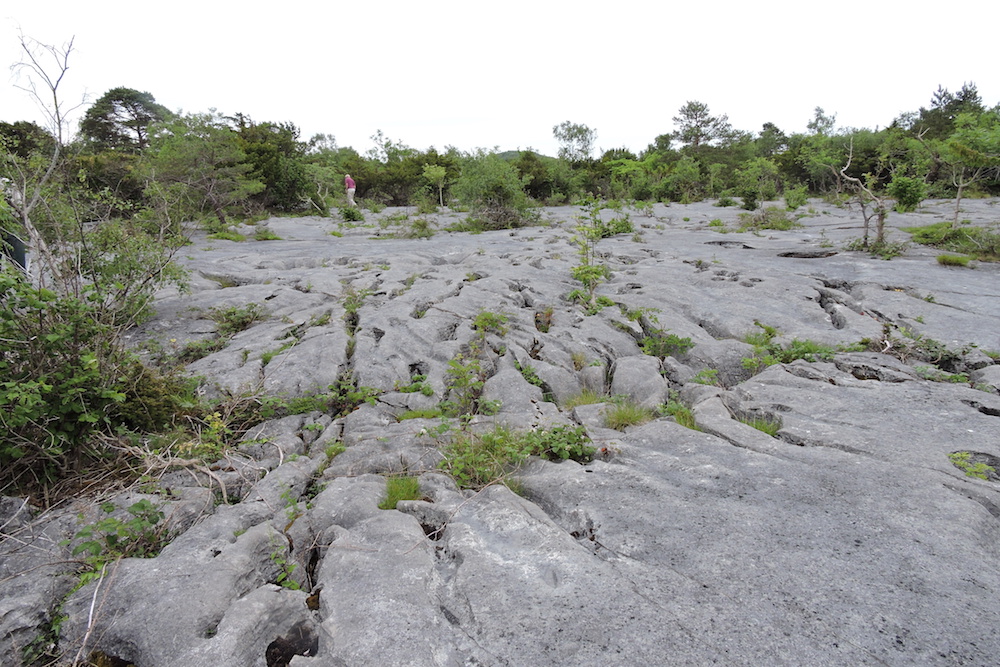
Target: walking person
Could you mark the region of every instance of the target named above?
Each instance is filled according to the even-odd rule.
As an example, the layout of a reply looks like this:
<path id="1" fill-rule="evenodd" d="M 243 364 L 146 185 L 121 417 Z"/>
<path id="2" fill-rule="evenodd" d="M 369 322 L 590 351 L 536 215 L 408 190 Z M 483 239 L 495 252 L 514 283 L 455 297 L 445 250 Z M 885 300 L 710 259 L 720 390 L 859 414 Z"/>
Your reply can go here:
<path id="1" fill-rule="evenodd" d="M 356 184 L 350 174 L 345 174 L 345 187 L 346 187 L 348 206 L 357 207 L 354 199 L 354 195 L 356 190 Z"/>

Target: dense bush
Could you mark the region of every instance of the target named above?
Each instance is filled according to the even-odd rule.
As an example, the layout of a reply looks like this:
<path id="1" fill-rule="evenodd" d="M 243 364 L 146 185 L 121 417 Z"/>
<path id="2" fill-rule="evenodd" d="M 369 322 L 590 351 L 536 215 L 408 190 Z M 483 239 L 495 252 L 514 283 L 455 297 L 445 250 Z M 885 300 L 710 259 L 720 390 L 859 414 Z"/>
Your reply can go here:
<path id="1" fill-rule="evenodd" d="M 37 478 L 53 477 L 72 460 L 81 456 L 89 434 L 107 421 L 111 408 L 125 399 L 119 379 L 121 356 L 113 353 L 114 337 L 110 327 L 94 318 L 95 304 L 85 298 L 58 295 L 51 290 L 33 287 L 12 271 L 2 271 L 0 275 L 0 458 L 0 464 L 8 473 L 15 467 L 22 471 L 30 470 Z"/>
<path id="2" fill-rule="evenodd" d="M 524 186 L 527 178 L 520 175 L 511 163 L 494 154 L 479 152 L 464 164 L 461 175 L 454 187 L 454 193 L 460 202 L 469 208 L 473 218 L 477 220 L 482 228 L 488 230 L 519 227 L 535 220 Z"/>
<path id="3" fill-rule="evenodd" d="M 899 212 L 907 212 L 915 210 L 926 196 L 926 187 L 922 180 L 899 175 L 896 175 L 888 185 L 887 189 L 888 195 L 896 200 L 896 204 L 895 209 Z"/>

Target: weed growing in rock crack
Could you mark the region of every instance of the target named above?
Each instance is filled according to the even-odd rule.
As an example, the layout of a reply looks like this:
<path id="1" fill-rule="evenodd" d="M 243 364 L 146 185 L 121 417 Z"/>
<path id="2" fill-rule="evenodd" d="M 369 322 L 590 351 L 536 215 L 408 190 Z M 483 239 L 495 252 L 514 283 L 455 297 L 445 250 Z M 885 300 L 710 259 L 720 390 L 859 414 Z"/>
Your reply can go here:
<path id="1" fill-rule="evenodd" d="M 964 472 L 967 476 L 984 480 L 988 480 L 997 473 L 995 468 L 982 462 L 972 462 L 973 453 L 966 451 L 956 451 L 947 455 L 952 464 Z"/>
<path id="2" fill-rule="evenodd" d="M 583 202 L 584 215 L 578 217 L 577 234 L 572 240 L 579 248 L 580 264 L 570 269 L 573 278 L 583 284 L 585 291 L 575 290 L 570 293 L 569 298 L 585 306 L 587 314 L 594 314 L 609 305 L 608 300 L 598 298 L 595 293 L 600 283 L 610 278 L 611 274 L 609 267 L 597 262 L 596 244 L 602 239 L 622 233 L 631 233 L 635 231 L 627 213 L 624 212 L 621 204 L 617 202 L 604 202 L 593 199 L 588 199 Z M 617 211 L 617 216 L 609 221 L 604 221 L 600 212 L 607 208 Z"/>
<path id="3" fill-rule="evenodd" d="M 432 396 L 434 392 L 433 387 L 426 380 L 426 375 L 419 374 L 412 376 L 410 385 L 402 385 L 397 382 L 394 386 L 394 390 L 401 393 L 415 393 L 419 392 L 425 396 Z"/>
<path id="4" fill-rule="evenodd" d="M 408 410 L 397 416 L 397 421 L 402 421 L 410 419 L 434 419 L 442 416 L 442 411 L 440 407 L 433 408 Z"/>
<path id="5" fill-rule="evenodd" d="M 719 386 L 718 375 L 718 369 L 702 369 L 689 380 L 694 383 L 715 386 Z"/>
<path id="6" fill-rule="evenodd" d="M 575 351 L 571 353 L 571 360 L 576 371 L 582 370 L 587 364 L 587 356 L 585 352 L 579 351 Z"/>
<path id="7" fill-rule="evenodd" d="M 674 334 L 667 333 L 661 329 L 655 328 L 650 331 L 650 334 L 643 339 L 642 344 L 643 353 L 663 359 L 669 356 L 681 356 L 695 346 L 689 337 L 680 337 Z"/>
<path id="8" fill-rule="evenodd" d="M 254 235 L 254 239 L 257 241 L 282 240 L 281 237 L 265 226 L 257 226 Z"/>
<path id="9" fill-rule="evenodd" d="M 755 325 L 761 328 L 760 332 L 751 332 L 745 335 L 743 341 L 754 346 L 753 356 L 742 358 L 741 363 L 742 367 L 755 373 L 759 372 L 769 366 L 781 363 L 788 363 L 800 359 L 810 362 L 832 360 L 837 351 L 856 351 L 861 349 L 857 346 L 841 346 L 836 348 L 813 341 L 794 339 L 784 347 L 773 340 L 779 333 L 777 329 L 754 321 Z"/>
<path id="10" fill-rule="evenodd" d="M 545 383 L 538 376 L 534 368 L 530 365 L 523 365 L 515 361 L 515 367 L 526 381 L 531 384 L 538 387 L 542 387 Z"/>
<path id="11" fill-rule="evenodd" d="M 159 552 L 165 537 L 164 527 L 160 525 L 164 518 L 163 512 L 149 500 L 143 499 L 134 503 L 125 510 L 132 518 L 123 520 L 113 516 L 105 517 L 85 526 L 75 534 L 74 540 L 83 540 L 72 549 L 72 555 L 86 554 L 85 560 L 88 570 L 81 574 L 80 586 L 100 577 L 104 565 L 119 558 L 132 557 L 142 558 L 155 556 Z M 103 502 L 100 507 L 103 512 L 110 515 L 117 509 L 112 502 Z"/>
<path id="12" fill-rule="evenodd" d="M 585 389 L 577 395 L 567 398 L 561 406 L 563 410 L 571 410 L 578 406 L 596 404 L 606 402 L 609 398 L 606 394 L 601 394 L 592 390 Z"/>
<path id="13" fill-rule="evenodd" d="M 396 509 L 397 503 L 402 500 L 418 500 L 422 498 L 420 491 L 420 487 L 418 478 L 410 476 L 392 476 L 386 478 L 386 498 L 377 506 L 381 509 L 386 510 Z"/>
<path id="14" fill-rule="evenodd" d="M 663 406 L 662 411 L 667 415 L 672 417 L 679 424 L 693 430 L 699 431 L 702 430 L 698 427 L 692 410 L 677 399 L 676 392 L 672 392 L 670 400 Z"/>
<path id="15" fill-rule="evenodd" d="M 591 461 L 596 450 L 589 443 L 584 427 L 573 428 L 562 426 L 548 430 L 526 431 L 515 431 L 499 426 L 493 430 L 482 433 L 459 432 L 443 450 L 444 458 L 439 467 L 453 477 L 459 486 L 466 489 L 479 489 L 494 483 L 503 482 L 530 456 L 535 455 L 552 460 L 573 460 L 584 462 Z"/>
<path id="16" fill-rule="evenodd" d="M 272 549 L 269 558 L 279 571 L 274 582 L 276 584 L 284 588 L 292 590 L 301 590 L 301 585 L 291 577 L 297 567 L 296 563 L 292 562 L 284 544 L 272 534 L 269 539 Z"/>
<path id="17" fill-rule="evenodd" d="M 491 352 L 487 340 L 489 334 L 504 336 L 507 332 L 508 314 L 479 311 L 471 326 L 477 335 L 470 341 L 468 354 L 459 353 L 448 362 L 447 375 L 447 399 L 440 404 L 443 414 L 453 417 L 470 417 L 475 414 L 495 414 L 499 409 L 499 403 L 494 401 L 481 401 L 480 397 L 488 375 L 484 362 Z"/>
<path id="18" fill-rule="evenodd" d="M 752 416 L 741 416 L 738 420 L 739 421 L 760 431 L 772 437 L 776 437 L 782 425 L 780 421 L 766 417 Z"/>
<path id="19" fill-rule="evenodd" d="M 623 430 L 630 426 L 640 425 L 653 420 L 656 416 L 656 411 L 637 402 L 625 396 L 614 396 L 604 410 L 604 423 L 606 427 L 617 430 Z"/>
<path id="20" fill-rule="evenodd" d="M 969 383 L 969 376 L 964 373 L 947 373 L 937 368 L 928 366 L 919 365 L 913 367 L 913 371 L 919 376 L 924 379 L 939 382 L 957 383 L 960 384 Z"/>

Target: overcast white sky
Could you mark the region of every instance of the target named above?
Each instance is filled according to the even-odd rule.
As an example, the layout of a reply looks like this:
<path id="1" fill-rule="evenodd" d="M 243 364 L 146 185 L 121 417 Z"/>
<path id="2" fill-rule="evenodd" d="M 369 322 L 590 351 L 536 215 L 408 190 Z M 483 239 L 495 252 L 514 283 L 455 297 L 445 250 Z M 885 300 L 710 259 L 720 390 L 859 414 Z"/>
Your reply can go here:
<path id="1" fill-rule="evenodd" d="M 118 85 L 148 92 L 173 111 L 243 113 L 256 121 L 293 122 L 304 140 L 317 133 L 334 134 L 339 145 L 367 151 L 375 130 L 415 148 L 530 148 L 555 155 L 552 127 L 566 119 L 596 129 L 599 149 L 626 147 L 638 153 L 658 135 L 674 131 L 673 116 L 688 99 L 705 102 L 715 114 L 727 113 L 734 128 L 757 133 L 764 122 L 773 122 L 787 133 L 803 132 L 817 105 L 836 115 L 838 127 L 886 127 L 899 113 L 925 107 L 939 84 L 954 92 L 966 81 L 975 82 L 987 106 L 1000 103 L 1000 83 L 995 36 L 1000 17 L 1000 1 L 972 0 L 956 5 L 883 0 L 659 2 L 655 0 L 510 0 L 498 2 L 388 0 L 248 2 L 209 0 L 145 3 L 132 0 L 38 0 L 0 8 L 0 65 L 21 60 L 18 33 L 55 45 L 76 38 L 62 92 L 65 102 L 79 102 L 85 93 L 91 102 Z M 0 73 L 0 121 L 43 120 L 5 66 Z"/>

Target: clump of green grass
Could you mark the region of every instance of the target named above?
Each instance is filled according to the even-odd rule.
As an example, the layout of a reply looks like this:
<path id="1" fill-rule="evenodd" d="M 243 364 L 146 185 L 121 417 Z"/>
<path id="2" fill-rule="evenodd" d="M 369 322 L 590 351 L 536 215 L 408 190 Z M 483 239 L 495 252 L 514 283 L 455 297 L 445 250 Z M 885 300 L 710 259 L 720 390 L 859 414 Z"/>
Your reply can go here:
<path id="1" fill-rule="evenodd" d="M 949 222 L 939 222 L 931 225 L 901 228 L 911 234 L 912 240 L 917 243 L 967 255 L 981 261 L 1000 261 L 1000 230 L 966 225 L 955 227 Z"/>
<path id="2" fill-rule="evenodd" d="M 494 483 L 507 483 L 509 476 L 530 456 L 534 455 L 556 461 L 571 459 L 580 462 L 591 461 L 596 450 L 590 443 L 583 426 L 573 428 L 562 426 L 534 431 L 517 431 L 500 426 L 493 430 L 481 433 L 461 432 L 455 436 L 443 451 L 444 457 L 439 468 L 452 476 L 462 489 L 480 489 Z"/>
<path id="3" fill-rule="evenodd" d="M 739 421 L 767 434 L 772 437 L 776 437 L 782 425 L 780 421 L 771 418 L 756 416 L 746 416 L 739 418 Z"/>
<path id="4" fill-rule="evenodd" d="M 701 429 L 697 425 L 693 412 L 691 409 L 675 399 L 671 399 L 662 409 L 668 415 L 674 418 L 675 422 L 692 430 L 700 431 Z"/>
<path id="5" fill-rule="evenodd" d="M 652 420 L 657 416 L 655 410 L 644 406 L 633 400 L 623 396 L 613 398 L 604 411 L 604 422 L 606 427 L 617 430 L 623 430 L 628 427 L 644 424 Z"/>
<path id="6" fill-rule="evenodd" d="M 398 476 L 386 478 L 386 498 L 379 504 L 379 508 L 385 510 L 392 509 L 396 509 L 397 503 L 402 500 L 419 500 L 422 496 L 420 492 L 419 481 L 416 477 L 408 476 Z"/>
<path id="7" fill-rule="evenodd" d="M 563 402 L 562 408 L 565 410 L 571 410 L 577 406 L 597 404 L 604 402 L 609 398 L 605 395 L 588 389 L 585 389 L 576 395 L 568 398 Z"/>
<path id="8" fill-rule="evenodd" d="M 281 237 L 265 226 L 259 226 L 255 229 L 254 238 L 257 241 L 282 240 Z"/>
<path id="9" fill-rule="evenodd" d="M 941 254 L 936 257 L 938 264 L 946 266 L 953 266 L 968 267 L 971 260 L 971 258 L 965 255 Z"/>

